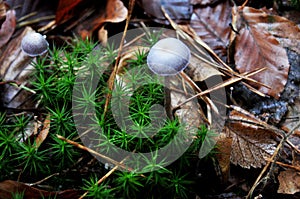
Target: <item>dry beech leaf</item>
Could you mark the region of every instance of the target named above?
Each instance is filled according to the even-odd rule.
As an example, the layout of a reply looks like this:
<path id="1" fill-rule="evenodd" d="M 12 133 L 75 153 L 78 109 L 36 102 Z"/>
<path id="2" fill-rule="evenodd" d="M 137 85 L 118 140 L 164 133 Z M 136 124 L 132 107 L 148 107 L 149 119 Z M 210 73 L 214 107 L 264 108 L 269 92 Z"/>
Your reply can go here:
<path id="1" fill-rule="evenodd" d="M 14 10 L 10 10 L 6 12 L 6 20 L 2 23 L 0 31 L 0 48 L 8 42 L 15 30 L 16 25 L 16 21 L 15 12 Z"/>
<path id="2" fill-rule="evenodd" d="M 298 192 L 300 192 L 300 174 L 294 170 L 287 170 L 285 171 L 281 171 L 279 175 L 278 174 L 279 187 L 277 191 L 278 193 L 289 194 L 294 194 Z"/>
<path id="3" fill-rule="evenodd" d="M 210 77 L 217 75 L 224 75 L 210 63 L 204 62 L 198 58 L 196 56 L 192 55 L 190 61 L 190 62 L 186 70 L 184 71 L 195 81 L 203 81 L 209 78 Z"/>
<path id="4" fill-rule="evenodd" d="M 26 27 L 20 35 L 10 40 L 8 44 L 6 49 L 1 53 L 0 60 L 0 78 L 6 81 L 10 80 L 15 81 L 19 83 L 24 86 L 28 86 L 29 84 L 28 80 L 32 71 L 35 67 L 30 63 L 32 60 L 32 58 L 24 54 L 20 47 L 22 38 L 27 34 L 34 32 L 30 27 Z M 25 90 L 20 87 L 18 87 L 6 84 L 3 88 L 1 99 L 5 107 L 14 108 L 18 108 L 29 109 L 33 108 L 37 105 L 33 100 L 33 93 Z"/>
<path id="5" fill-rule="evenodd" d="M 174 114 L 179 120 L 182 124 L 185 124 L 186 132 L 189 132 L 189 134 L 194 135 L 197 133 L 195 131 L 200 125 L 205 123 L 202 117 L 203 113 L 200 106 L 197 102 L 197 100 L 192 100 L 184 104 L 174 112 Z M 175 107 L 176 107 L 180 104 L 185 101 L 191 96 L 195 94 L 192 88 L 186 83 L 188 82 L 183 81 L 182 77 L 177 75 L 167 80 L 166 83 L 170 89 L 170 91 L 169 96 L 166 96 L 167 98 L 170 97 L 169 98 L 166 102 L 167 109 L 172 110 L 169 112 L 173 112 Z"/>
<path id="6" fill-rule="evenodd" d="M 249 7 L 245 7 L 244 10 L 245 14 L 244 14 L 246 19 L 250 19 L 255 21 L 256 23 L 252 25 L 254 25 L 258 28 L 268 32 L 275 36 L 282 46 L 293 50 L 300 54 L 300 28 L 293 22 L 283 17 L 275 15 L 268 14 L 261 10 L 259 10 Z"/>
<path id="7" fill-rule="evenodd" d="M 121 22 L 126 19 L 128 11 L 126 7 L 124 5 L 122 1 L 118 0 L 109 0 L 106 7 L 106 11 L 104 21 L 107 22 L 111 22 L 116 23 Z"/>
<path id="8" fill-rule="evenodd" d="M 83 38 L 91 37 L 92 33 L 100 27 L 106 22 L 110 22 L 115 23 L 121 22 L 125 20 L 127 16 L 128 11 L 126 7 L 124 5 L 122 1 L 118 0 L 108 0 L 105 11 L 103 12 L 98 12 L 91 17 L 86 20 L 82 22 L 77 26 L 76 30 L 81 36 Z"/>
<path id="9" fill-rule="evenodd" d="M 48 113 L 48 114 L 44 121 L 42 126 L 42 130 L 39 132 L 37 137 L 36 138 L 36 147 L 39 147 L 47 137 L 50 129 L 50 125 L 51 121 L 50 118 L 50 113 Z M 36 125 L 36 128 L 40 128 L 39 127 L 39 125 Z M 35 129 L 35 130 L 36 131 L 38 129 Z"/>
<path id="10" fill-rule="evenodd" d="M 268 30 L 268 28 L 263 28 L 258 25 L 264 18 L 267 14 L 262 11 L 247 7 L 239 7 L 237 8 L 233 8 L 233 22 L 237 22 L 234 25 L 239 34 L 233 33 L 235 36 L 235 53 L 234 57 L 237 70 L 241 73 L 253 71 L 257 69 L 266 67 L 267 69 L 262 72 L 252 76 L 252 78 L 271 87 L 270 89 L 259 85 L 253 85 L 261 92 L 277 99 L 280 97 L 280 93 L 282 92 L 287 81 L 288 73 L 290 67 L 286 50 L 281 46 L 279 42 Z M 263 25 L 268 27 L 268 24 Z"/>
<path id="11" fill-rule="evenodd" d="M 12 198 L 12 194 L 17 193 L 23 193 L 24 199 L 42 198 L 46 197 L 47 198 L 51 197 L 68 199 L 72 199 L 77 198 L 80 196 L 80 192 L 77 190 L 68 190 L 53 192 L 43 190 L 32 187 L 24 183 L 10 180 L 7 180 L 0 182 L 0 197 L 1 199 L 5 199 Z"/>
<path id="12" fill-rule="evenodd" d="M 262 122 L 258 119 L 255 119 L 256 116 L 250 117 L 251 114 L 247 112 L 247 115 L 243 113 L 233 110 L 229 116 L 229 122 L 226 127 L 232 138 L 232 143 L 231 162 L 236 165 L 239 165 L 244 168 L 251 168 L 249 167 L 259 168 L 266 163 L 265 159 L 271 157 L 276 148 L 277 144 L 276 139 L 276 135 L 274 132 L 259 125 Z"/>
<path id="13" fill-rule="evenodd" d="M 225 61 L 227 55 L 227 51 L 226 46 L 228 45 L 231 29 L 229 25 L 231 22 L 231 7 L 229 1 L 230 0 L 226 0 L 221 3 L 214 6 L 198 7 L 194 8 L 190 23 L 191 27 L 196 31 L 198 36 L 213 49 L 216 54 Z"/>
<path id="14" fill-rule="evenodd" d="M 216 157 L 218 161 L 222 174 L 223 179 L 222 177 L 224 183 L 227 182 L 228 178 L 229 178 L 230 166 L 230 159 L 232 148 L 232 138 L 227 136 L 226 133 L 220 133 L 219 137 L 218 135 L 216 146 L 219 146 L 215 149 L 217 150 Z M 226 129 L 227 128 L 223 129 L 226 130 Z"/>

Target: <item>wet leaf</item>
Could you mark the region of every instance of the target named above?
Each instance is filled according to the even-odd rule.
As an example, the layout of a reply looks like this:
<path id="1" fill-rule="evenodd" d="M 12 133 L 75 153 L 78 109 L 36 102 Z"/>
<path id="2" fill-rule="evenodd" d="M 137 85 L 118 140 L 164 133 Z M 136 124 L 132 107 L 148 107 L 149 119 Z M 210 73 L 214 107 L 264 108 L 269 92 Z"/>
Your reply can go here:
<path id="1" fill-rule="evenodd" d="M 218 56 L 225 60 L 227 55 L 227 51 L 226 46 L 228 45 L 231 29 L 229 25 L 231 22 L 231 10 L 230 1 L 226 0 L 219 4 L 213 6 L 199 7 L 195 7 L 192 15 L 190 23 L 191 27 L 195 30 L 200 38 L 211 47 Z"/>
<path id="2" fill-rule="evenodd" d="M 234 25 L 239 34 L 233 33 L 235 36 L 235 50 L 234 59 L 237 70 L 241 73 L 252 71 L 256 69 L 266 67 L 266 70 L 251 77 L 254 79 L 269 86 L 270 89 L 260 85 L 253 85 L 260 91 L 265 94 L 267 94 L 277 99 L 280 97 L 280 93 L 282 92 L 287 81 L 288 73 L 290 65 L 289 64 L 286 50 L 281 45 L 277 39 L 269 31 L 268 25 L 274 22 L 275 18 L 268 18 L 272 19 L 269 23 L 260 25 L 264 20 L 268 14 L 264 13 L 263 11 L 247 7 L 238 7 L 236 11 L 234 11 L 233 21 L 237 21 Z"/>
<path id="3" fill-rule="evenodd" d="M 21 193 L 19 194 L 23 193 L 24 195 L 23 199 L 28 199 L 48 197 L 52 197 L 64 199 L 69 199 L 78 198 L 80 195 L 79 191 L 75 190 L 69 190 L 54 192 L 53 190 L 52 192 L 39 189 L 30 186 L 24 183 L 10 180 L 6 180 L 1 182 L 0 183 L 0 198 L 6 199 L 11 198 L 12 198 L 12 194 Z"/>
<path id="4" fill-rule="evenodd" d="M 16 21 L 15 12 L 14 10 L 10 10 L 6 12 L 6 18 L 4 22 L 2 23 L 0 31 L 0 48 L 8 42 L 15 30 L 16 25 Z"/>
<path id="5" fill-rule="evenodd" d="M 300 174 L 294 170 L 287 170 L 285 171 L 281 171 L 279 175 L 278 174 L 279 187 L 277 191 L 278 193 L 289 194 L 295 194 L 296 192 L 300 192 Z"/>
<path id="6" fill-rule="evenodd" d="M 271 156 L 275 150 L 277 145 L 276 138 L 276 134 L 272 131 L 263 127 L 259 124 L 263 121 L 255 118 L 255 116 L 245 111 L 243 113 L 233 110 L 229 116 L 229 123 L 227 124 L 228 132 L 230 132 L 232 139 L 232 143 L 231 162 L 236 165 L 239 165 L 244 168 L 251 168 L 249 167 L 259 168 L 266 163 L 265 159 Z"/>

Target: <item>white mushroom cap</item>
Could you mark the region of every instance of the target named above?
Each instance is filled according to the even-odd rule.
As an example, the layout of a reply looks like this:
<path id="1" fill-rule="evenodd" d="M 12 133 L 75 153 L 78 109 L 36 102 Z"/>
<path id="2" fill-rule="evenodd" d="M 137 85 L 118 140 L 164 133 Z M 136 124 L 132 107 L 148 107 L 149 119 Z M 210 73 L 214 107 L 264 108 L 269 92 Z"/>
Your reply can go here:
<path id="1" fill-rule="evenodd" d="M 161 76 L 166 76 L 175 75 L 177 74 L 186 68 L 189 63 L 190 58 L 191 54 L 189 48 L 181 41 L 177 39 L 173 38 L 166 38 L 159 41 L 151 48 L 147 57 L 147 63 L 150 70 L 157 74 Z"/>
<path id="2" fill-rule="evenodd" d="M 23 52 L 29 56 L 33 57 L 41 55 L 47 52 L 48 51 L 48 47 L 49 45 L 45 38 L 39 33 L 29 33 L 31 34 L 27 34 L 22 40 L 21 44 L 21 48 L 23 51 Z"/>

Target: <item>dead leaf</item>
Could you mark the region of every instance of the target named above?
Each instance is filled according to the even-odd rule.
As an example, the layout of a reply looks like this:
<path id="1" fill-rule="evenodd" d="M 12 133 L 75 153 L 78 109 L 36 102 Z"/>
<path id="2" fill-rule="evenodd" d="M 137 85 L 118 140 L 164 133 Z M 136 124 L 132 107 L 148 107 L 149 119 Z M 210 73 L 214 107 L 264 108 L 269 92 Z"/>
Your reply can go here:
<path id="1" fill-rule="evenodd" d="M 195 56 L 192 55 L 190 61 L 190 63 L 185 71 L 194 81 L 203 81 L 213 76 L 218 75 L 222 76 L 223 74 L 210 63 L 206 62 L 204 62 Z"/>
<path id="2" fill-rule="evenodd" d="M 250 113 L 245 111 L 242 113 L 234 110 L 230 112 L 229 119 L 230 120 L 226 127 L 232 138 L 232 143 L 231 162 L 236 165 L 239 165 L 244 168 L 251 168 L 249 167 L 259 168 L 266 163 L 265 159 L 270 158 L 275 150 L 277 145 L 276 138 L 277 134 L 272 131 L 263 127 L 259 124 L 263 121 L 255 118 L 255 116 Z"/>
<path id="3" fill-rule="evenodd" d="M 14 10 L 10 10 L 6 12 L 6 20 L 2 23 L 0 31 L 0 48 L 7 43 L 13 34 L 15 30 L 16 25 L 16 21 L 15 12 Z"/>
<path id="4" fill-rule="evenodd" d="M 72 13 L 73 9 L 81 2 L 83 1 L 81 0 L 59 0 L 58 6 L 56 12 L 56 16 L 55 20 L 57 24 L 61 24 L 64 21 L 66 21 L 71 18 L 74 13 Z"/>
<path id="5" fill-rule="evenodd" d="M 250 16 L 246 15 L 247 18 L 251 16 L 251 19 L 256 21 L 255 26 L 260 29 L 267 31 L 277 38 L 277 39 L 283 47 L 289 48 L 300 54 L 300 28 L 294 23 L 285 18 L 280 16 L 267 14 L 260 10 L 256 10 L 256 12 L 252 12 L 253 8 L 248 8 L 251 12 Z"/>
<path id="6" fill-rule="evenodd" d="M 121 22 L 126 19 L 128 11 L 126 7 L 124 5 L 122 1 L 118 0 L 109 0 L 106 7 L 106 12 L 104 16 L 105 16 L 104 20 L 105 22 L 109 22 L 116 23 Z"/>
<path id="7" fill-rule="evenodd" d="M 253 8 L 247 7 L 243 10 L 247 10 L 245 16 L 248 20 L 248 17 L 257 22 L 254 25 L 258 28 L 268 32 L 274 36 L 280 42 L 281 46 L 289 48 L 300 54 L 300 30 L 298 26 L 293 22 L 283 17 L 275 15 L 268 14 L 261 10 L 254 10 Z"/>
<path id="8" fill-rule="evenodd" d="M 25 55 L 21 49 L 21 41 L 23 37 L 27 34 L 34 32 L 30 27 L 26 27 L 20 35 L 10 40 L 5 50 L 1 53 L 0 60 L 0 78 L 6 81 L 10 80 L 18 82 L 21 86 L 14 86 L 7 84 L 3 86 L 3 90 L 1 94 L 2 102 L 4 107 L 30 109 L 35 107 L 36 103 L 32 99 L 34 92 L 23 89 L 22 87 L 29 86 L 29 82 L 28 81 L 31 74 L 34 68 L 32 64 L 29 63 L 33 60 L 29 56 Z"/>
<path id="9" fill-rule="evenodd" d="M 214 50 L 215 53 L 224 61 L 225 61 L 227 55 L 227 51 L 226 46 L 228 45 L 231 29 L 229 25 L 231 22 L 231 8 L 229 0 L 222 1 L 223 2 L 213 6 L 199 7 L 195 7 L 191 19 L 190 24 L 192 28 L 196 31 L 198 36 Z"/>
<path id="10" fill-rule="evenodd" d="M 58 191 L 56 192 L 52 191 L 52 192 L 39 189 L 32 187 L 24 183 L 10 180 L 6 180 L 1 182 L 0 183 L 0 198 L 3 199 L 7 199 L 12 198 L 12 194 L 17 193 L 23 193 L 24 195 L 23 199 L 30 199 L 48 197 L 54 197 L 58 199 L 72 199 L 77 198 L 80 196 L 80 192 L 76 190 L 70 190 Z"/>
<path id="11" fill-rule="evenodd" d="M 105 47 L 107 46 L 108 32 L 104 27 L 103 25 L 102 27 L 98 32 L 98 39 L 100 44 Z"/>
<path id="12" fill-rule="evenodd" d="M 83 38 L 91 37 L 92 33 L 100 27 L 106 22 L 117 23 L 122 21 L 126 19 L 128 11 L 126 7 L 124 5 L 122 1 L 118 0 L 109 0 L 107 3 L 105 11 L 101 12 L 96 12 L 95 14 L 79 24 L 76 28 L 76 32 L 78 32 L 81 36 Z"/>
<path id="13" fill-rule="evenodd" d="M 278 193 L 289 194 L 295 194 L 295 193 L 300 191 L 300 174 L 294 170 L 287 170 L 285 171 L 281 171 L 279 175 L 278 174 L 279 187 L 277 191 Z"/>
<path id="14" fill-rule="evenodd" d="M 189 20 L 191 16 L 192 12 L 192 7 L 189 0 L 166 0 L 162 1 L 152 0 L 140 0 L 139 2 L 141 6 L 148 15 L 155 17 L 154 21 L 161 23 L 167 24 L 169 23 L 166 19 L 161 9 L 162 5 L 166 11 L 172 19 L 177 21 L 184 20 Z"/>
<path id="15" fill-rule="evenodd" d="M 266 70 L 251 77 L 262 83 L 271 87 L 270 89 L 263 86 L 252 84 L 254 86 L 261 92 L 269 95 L 277 99 L 280 97 L 280 93 L 282 92 L 287 81 L 288 73 L 290 67 L 286 50 L 282 47 L 277 39 L 268 31 L 257 24 L 260 24 L 262 19 L 264 19 L 267 14 L 259 10 L 247 7 L 238 7 L 236 11 L 234 9 L 232 13 L 238 13 L 233 16 L 233 21 L 237 21 L 234 25 L 239 34 L 233 33 L 235 36 L 235 52 L 234 57 L 237 70 L 241 73 L 253 71 L 257 69 L 266 67 Z"/>
<path id="16" fill-rule="evenodd" d="M 43 142 L 47 137 L 50 129 L 50 125 L 51 121 L 50 118 L 50 114 L 49 112 L 43 123 L 42 130 L 39 132 L 35 142 L 36 142 L 36 147 L 38 148 Z M 39 125 L 36 126 L 36 127 L 37 128 Z"/>
<path id="17" fill-rule="evenodd" d="M 2 23 L 5 19 L 8 8 L 9 9 L 7 4 L 6 3 L 6 2 L 1 1 L 0 4 L 0 24 L 2 24 Z"/>
<path id="18" fill-rule="evenodd" d="M 229 178 L 230 166 L 230 159 L 232 148 L 232 138 L 227 136 L 226 133 L 220 133 L 220 136 L 219 134 L 218 139 L 216 145 L 217 146 L 216 151 L 217 149 L 216 157 L 218 161 L 222 174 L 223 183 L 227 182 L 228 178 Z M 226 130 L 225 128 L 224 130 Z"/>

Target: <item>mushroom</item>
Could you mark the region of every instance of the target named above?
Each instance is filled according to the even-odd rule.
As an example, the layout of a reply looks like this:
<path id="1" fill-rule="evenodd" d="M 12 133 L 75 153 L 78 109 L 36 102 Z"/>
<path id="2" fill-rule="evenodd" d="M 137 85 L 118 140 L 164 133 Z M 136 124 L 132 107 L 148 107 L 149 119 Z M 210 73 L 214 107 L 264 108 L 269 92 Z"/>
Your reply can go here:
<path id="1" fill-rule="evenodd" d="M 39 33 L 32 33 L 28 34 L 22 39 L 21 44 L 21 48 L 25 54 L 31 57 L 33 57 L 41 55 L 47 52 L 49 44 L 48 43 L 44 36 Z"/>
<path id="2" fill-rule="evenodd" d="M 171 38 L 164 38 L 166 39 L 159 40 L 150 50 L 147 57 L 147 64 L 151 71 L 152 71 L 156 74 L 162 76 L 168 76 L 175 75 L 179 73 L 185 69 L 189 63 L 189 62 L 191 55 L 189 48 L 181 41 L 179 39 Z"/>

